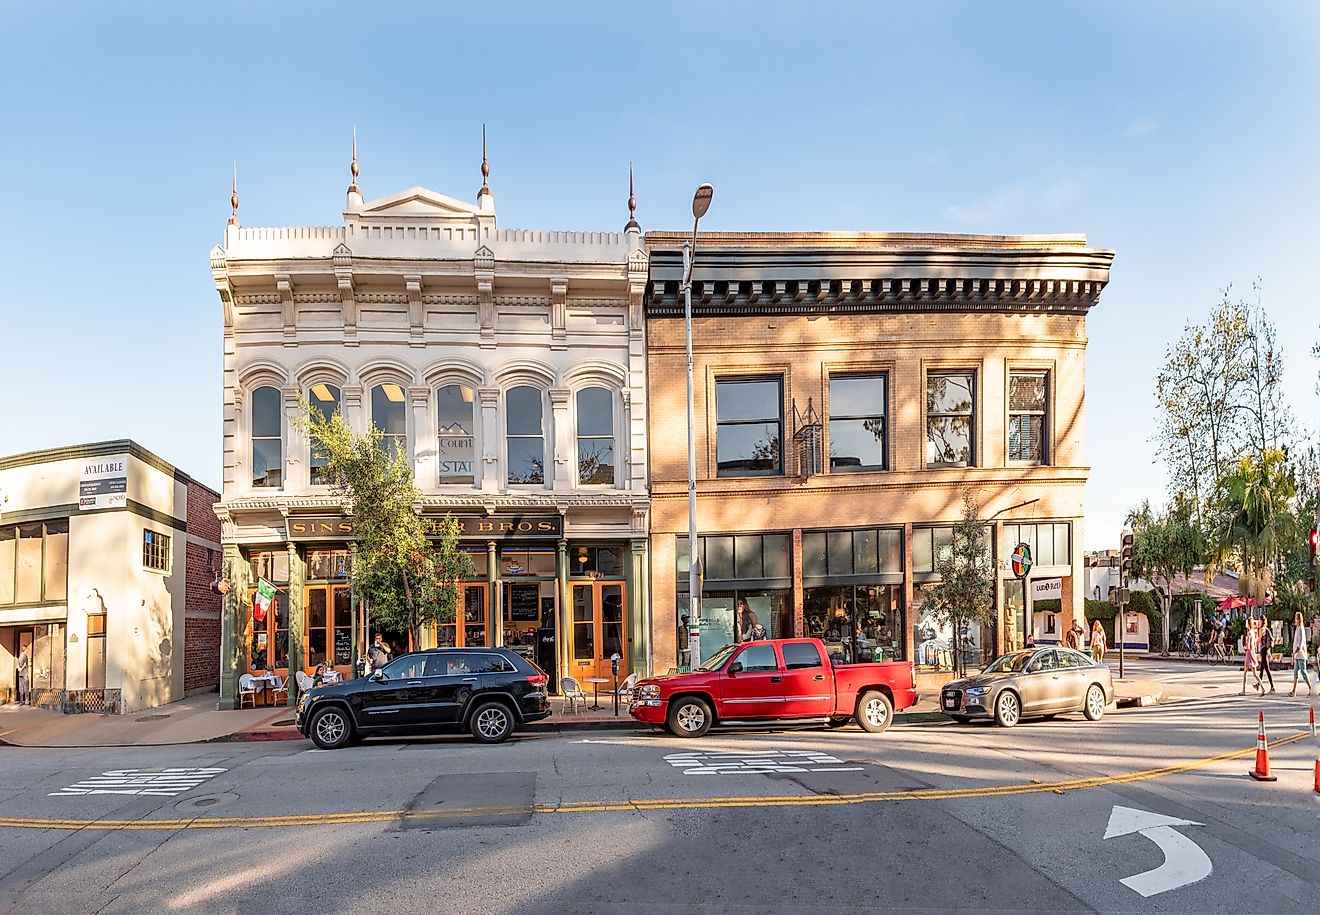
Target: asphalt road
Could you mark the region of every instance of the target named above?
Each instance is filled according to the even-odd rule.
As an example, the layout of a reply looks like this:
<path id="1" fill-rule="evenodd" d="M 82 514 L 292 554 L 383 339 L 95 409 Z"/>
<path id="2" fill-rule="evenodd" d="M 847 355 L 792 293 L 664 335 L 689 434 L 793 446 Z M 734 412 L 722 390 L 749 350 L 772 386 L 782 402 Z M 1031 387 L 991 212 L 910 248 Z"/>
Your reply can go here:
<path id="1" fill-rule="evenodd" d="M 1311 789 L 1316 746 L 1305 732 L 1306 701 L 1221 696 L 1111 714 L 1095 725 L 1073 715 L 1006 731 L 987 726 L 911 725 L 874 737 L 858 730 L 719 733 L 695 742 L 640 731 L 537 736 L 484 748 L 456 738 L 395 741 L 324 753 L 300 742 L 86 750 L 0 750 L 0 912 L 603 912 L 607 913 L 939 911 L 1122 912 L 1311 912 L 1320 898 L 1320 796 Z M 1193 877 L 1196 858 L 1179 834 L 1203 850 L 1212 870 L 1205 879 L 1146 897 L 1119 881 L 1162 865 L 1161 837 Z M 1200 824 L 1104 838 L 1116 805 Z M 1247 777 L 1261 707 L 1274 741 L 1304 734 L 1270 752 L 1276 782 L 1262 785 Z"/>

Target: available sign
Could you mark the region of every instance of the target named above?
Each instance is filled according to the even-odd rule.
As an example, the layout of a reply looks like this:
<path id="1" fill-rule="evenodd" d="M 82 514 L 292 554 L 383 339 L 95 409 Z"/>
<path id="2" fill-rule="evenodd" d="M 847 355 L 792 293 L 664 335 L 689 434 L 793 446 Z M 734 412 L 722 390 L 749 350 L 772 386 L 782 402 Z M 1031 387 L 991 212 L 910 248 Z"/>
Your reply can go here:
<path id="1" fill-rule="evenodd" d="M 87 459 L 82 462 L 79 490 L 79 506 L 82 510 L 126 507 L 127 497 L 127 468 L 129 457 L 126 453 L 112 456 Z"/>
<path id="2" fill-rule="evenodd" d="M 1032 581 L 1032 594 L 1033 600 L 1056 599 L 1062 600 L 1062 578 L 1053 578 Z"/>

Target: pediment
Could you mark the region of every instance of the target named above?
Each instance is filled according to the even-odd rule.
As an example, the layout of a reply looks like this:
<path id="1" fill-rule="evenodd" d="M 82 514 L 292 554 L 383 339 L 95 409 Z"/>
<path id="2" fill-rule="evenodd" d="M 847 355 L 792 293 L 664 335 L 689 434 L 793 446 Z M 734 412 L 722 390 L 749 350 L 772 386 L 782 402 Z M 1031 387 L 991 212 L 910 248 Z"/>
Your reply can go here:
<path id="1" fill-rule="evenodd" d="M 421 187 L 414 187 L 401 192 L 364 203 L 358 212 L 364 217 L 392 217 L 396 216 L 470 219 L 480 211 L 473 205 Z"/>

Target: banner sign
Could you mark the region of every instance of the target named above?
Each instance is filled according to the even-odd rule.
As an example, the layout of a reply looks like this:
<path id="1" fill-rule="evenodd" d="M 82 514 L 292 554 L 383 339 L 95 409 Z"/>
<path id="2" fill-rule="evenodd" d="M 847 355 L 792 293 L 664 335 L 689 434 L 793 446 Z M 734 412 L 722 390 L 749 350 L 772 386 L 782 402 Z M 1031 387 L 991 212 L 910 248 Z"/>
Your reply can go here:
<path id="1" fill-rule="evenodd" d="M 560 537 L 563 531 L 563 517 L 557 514 L 541 516 L 506 516 L 496 515 L 487 517 L 457 516 L 463 538 L 498 540 L 537 537 Z M 341 516 L 291 516 L 288 521 L 288 538 L 297 541 L 320 540 L 352 540 L 354 536 L 353 519 Z M 424 523 L 429 523 L 434 531 L 438 529 L 441 517 L 423 517 Z"/>
<path id="2" fill-rule="evenodd" d="M 124 454 L 93 458 L 82 461 L 79 488 L 79 510 L 126 507 L 127 497 L 127 468 L 129 455 Z"/>
<path id="3" fill-rule="evenodd" d="M 1014 548 L 1010 557 L 1013 574 L 1019 579 L 1025 579 L 1029 573 L 1033 563 L 1031 550 L 1028 544 L 1021 542 Z"/>
<path id="4" fill-rule="evenodd" d="M 1062 600 L 1062 578 L 1057 578 L 1036 580 L 1032 582 L 1032 595 L 1034 600 L 1055 599 Z"/>

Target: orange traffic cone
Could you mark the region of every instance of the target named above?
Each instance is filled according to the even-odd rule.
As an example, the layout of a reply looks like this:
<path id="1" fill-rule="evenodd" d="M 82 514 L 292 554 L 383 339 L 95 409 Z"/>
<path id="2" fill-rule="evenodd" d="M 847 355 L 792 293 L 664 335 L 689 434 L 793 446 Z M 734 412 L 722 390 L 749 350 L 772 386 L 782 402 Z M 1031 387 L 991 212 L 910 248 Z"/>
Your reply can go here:
<path id="1" fill-rule="evenodd" d="M 1277 781 L 1277 777 L 1271 776 L 1269 764 L 1268 749 L 1263 710 L 1259 714 L 1259 722 L 1256 752 L 1255 768 L 1249 774 L 1258 781 Z"/>

